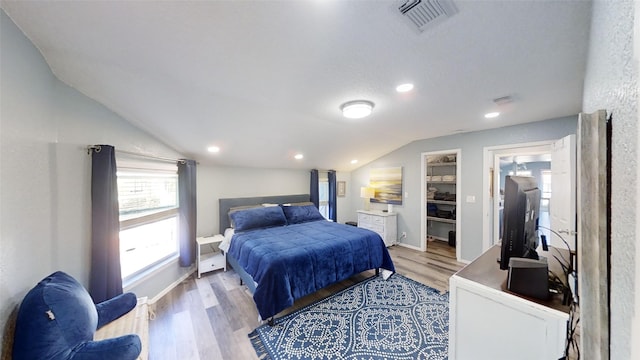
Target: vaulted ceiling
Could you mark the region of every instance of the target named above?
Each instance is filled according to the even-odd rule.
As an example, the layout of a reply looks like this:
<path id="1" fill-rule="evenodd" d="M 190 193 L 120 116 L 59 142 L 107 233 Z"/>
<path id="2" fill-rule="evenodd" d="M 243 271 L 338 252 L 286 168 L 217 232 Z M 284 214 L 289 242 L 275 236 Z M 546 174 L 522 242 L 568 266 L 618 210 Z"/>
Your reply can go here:
<path id="1" fill-rule="evenodd" d="M 206 164 L 276 168 L 310 168 L 351 170 L 415 140 L 543 120 L 575 114 L 581 110 L 591 6 L 589 1 L 467 1 L 453 0 L 458 12 L 421 32 L 398 10 L 404 1 L 307 0 L 285 1 L 2 1 L 2 8 L 38 48 L 58 78 L 184 154 Z M 371 117 L 356 120 L 343 118 L 339 108 L 342 103 L 360 98 L 376 103 Z M 416 86 L 410 93 L 397 93 L 394 87 L 409 81 Z M 494 99 L 510 95 L 512 102 L 497 105 Z M 484 113 L 499 110 L 500 117 L 485 120 Z M 220 146 L 219 153 L 208 153 L 208 146 Z M 301 161 L 292 158 L 297 152 L 305 155 Z"/>

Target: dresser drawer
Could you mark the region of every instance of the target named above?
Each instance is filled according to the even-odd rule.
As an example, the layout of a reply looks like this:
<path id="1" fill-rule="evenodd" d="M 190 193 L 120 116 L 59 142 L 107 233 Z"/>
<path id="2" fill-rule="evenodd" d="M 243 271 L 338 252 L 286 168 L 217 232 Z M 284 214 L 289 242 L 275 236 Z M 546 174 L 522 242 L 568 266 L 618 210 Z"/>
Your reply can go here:
<path id="1" fill-rule="evenodd" d="M 375 213 L 371 211 L 358 211 L 358 220 L 357 227 L 367 229 L 373 231 L 379 234 L 387 246 L 391 246 L 397 242 L 397 221 L 396 214 L 379 213 Z"/>
<path id="2" fill-rule="evenodd" d="M 369 224 L 363 224 L 363 225 L 359 227 L 370 230 L 376 232 L 380 234 L 384 237 L 384 227 L 383 225 Z"/>
<path id="3" fill-rule="evenodd" d="M 362 227 L 365 225 L 372 224 L 372 216 L 367 214 L 358 214 L 358 224 L 361 228 Z"/>

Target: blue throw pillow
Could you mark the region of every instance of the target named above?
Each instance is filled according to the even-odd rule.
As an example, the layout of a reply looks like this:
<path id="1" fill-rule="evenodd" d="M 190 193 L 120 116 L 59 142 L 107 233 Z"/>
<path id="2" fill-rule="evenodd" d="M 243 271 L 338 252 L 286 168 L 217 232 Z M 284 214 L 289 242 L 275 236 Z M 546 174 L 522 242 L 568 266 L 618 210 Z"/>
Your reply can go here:
<path id="1" fill-rule="evenodd" d="M 283 226 L 287 224 L 287 220 L 281 207 L 277 206 L 272 206 L 268 207 L 261 207 L 238 211 L 234 212 L 229 215 L 234 226 L 236 232 L 246 231 L 251 229 L 264 228 L 279 226 Z"/>
<path id="2" fill-rule="evenodd" d="M 283 206 L 284 213 L 289 224 L 295 224 L 307 222 L 311 221 L 326 220 L 314 205 L 307 205 L 305 206 Z"/>

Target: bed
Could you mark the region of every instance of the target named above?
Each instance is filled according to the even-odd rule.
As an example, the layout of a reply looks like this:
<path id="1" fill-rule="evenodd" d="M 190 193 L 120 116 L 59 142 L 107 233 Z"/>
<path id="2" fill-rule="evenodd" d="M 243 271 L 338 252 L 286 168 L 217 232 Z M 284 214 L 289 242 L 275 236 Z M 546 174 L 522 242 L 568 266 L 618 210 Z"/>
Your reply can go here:
<path id="1" fill-rule="evenodd" d="M 227 260 L 251 291 L 261 319 L 272 319 L 279 312 L 293 305 L 295 300 L 336 282 L 344 280 L 363 271 L 383 269 L 383 273 L 390 274 L 396 271 L 387 249 L 381 237 L 373 231 L 328 221 L 323 218 L 315 207 L 308 202 L 309 195 L 292 195 L 286 196 L 231 199 L 220 199 L 220 229 L 230 228 L 233 221 L 233 231 L 225 230 L 227 255 Z"/>

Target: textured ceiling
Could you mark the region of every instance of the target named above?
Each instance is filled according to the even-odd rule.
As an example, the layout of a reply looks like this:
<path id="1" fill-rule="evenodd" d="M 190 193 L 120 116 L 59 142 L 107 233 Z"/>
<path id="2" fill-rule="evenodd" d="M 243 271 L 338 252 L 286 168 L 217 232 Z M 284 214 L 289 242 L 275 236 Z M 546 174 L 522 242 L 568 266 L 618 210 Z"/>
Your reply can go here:
<path id="1" fill-rule="evenodd" d="M 40 50 L 57 77 L 182 153 L 206 164 L 276 168 L 310 168 L 350 170 L 415 140 L 573 115 L 580 111 L 588 41 L 591 2 L 581 1 L 454 1 L 459 13 L 421 34 L 410 26 L 397 9 L 404 1 L 307 1 L 2 1 L 2 8 Z M 351 121 L 342 117 L 338 108 L 345 101 L 367 99 L 376 103 L 372 117 Z M 414 82 L 415 90 L 405 94 L 395 93 L 395 86 L 404 82 Z M 493 103 L 494 98 L 510 95 L 515 101 L 502 107 Z M 503 112 L 498 119 L 486 120 L 482 114 L 495 110 Z M 205 149 L 212 144 L 221 147 L 220 153 L 211 154 Z M 301 161 L 292 159 L 300 151 L 305 157 Z"/>

